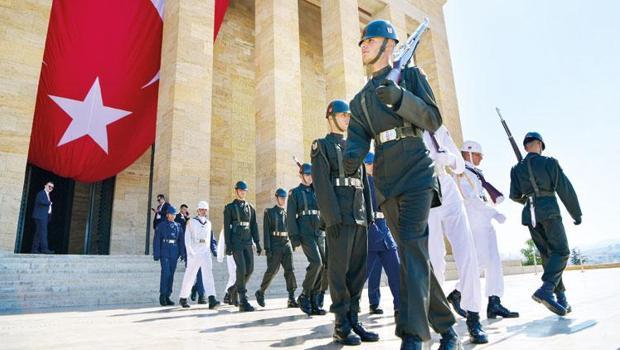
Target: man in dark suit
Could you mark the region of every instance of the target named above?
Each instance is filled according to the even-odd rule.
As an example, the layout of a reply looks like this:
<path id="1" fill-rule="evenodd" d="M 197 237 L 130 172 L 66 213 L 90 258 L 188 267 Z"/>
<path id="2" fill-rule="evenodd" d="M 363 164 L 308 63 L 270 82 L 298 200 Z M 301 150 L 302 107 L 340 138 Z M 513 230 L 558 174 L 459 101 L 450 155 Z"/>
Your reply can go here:
<path id="1" fill-rule="evenodd" d="M 167 210 L 170 205 L 166 200 L 165 196 L 162 194 L 158 194 L 157 197 L 158 206 L 155 208 L 150 208 L 153 212 L 154 216 L 153 221 L 153 228 L 155 229 L 158 225 L 161 222 L 165 221 L 166 217 Z"/>
<path id="2" fill-rule="evenodd" d="M 36 229 L 32 245 L 31 253 L 35 254 L 37 253 L 52 254 L 55 252 L 48 249 L 47 226 L 51 216 L 52 210 L 52 202 L 49 195 L 52 190 L 53 192 L 54 185 L 52 181 L 47 181 L 43 189 L 36 195 L 32 217 L 35 221 Z"/>

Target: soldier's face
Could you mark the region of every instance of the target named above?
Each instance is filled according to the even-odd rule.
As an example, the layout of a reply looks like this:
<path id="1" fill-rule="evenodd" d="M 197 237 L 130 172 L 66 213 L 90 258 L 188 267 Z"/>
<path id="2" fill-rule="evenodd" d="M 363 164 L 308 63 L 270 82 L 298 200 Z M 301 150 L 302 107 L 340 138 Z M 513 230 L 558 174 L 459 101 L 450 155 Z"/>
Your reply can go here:
<path id="1" fill-rule="evenodd" d="M 236 192 L 238 198 L 242 200 L 245 200 L 248 191 L 246 190 L 237 189 Z"/>
<path id="2" fill-rule="evenodd" d="M 198 212 L 199 216 L 206 216 L 207 213 L 207 209 L 198 209 Z"/>
<path id="3" fill-rule="evenodd" d="M 472 156 L 472 163 L 476 166 L 478 166 L 481 162 L 483 158 L 483 155 L 480 153 L 473 153 Z"/>
<path id="4" fill-rule="evenodd" d="M 172 222 L 172 220 L 173 222 L 175 218 L 175 214 L 173 214 L 167 213 L 166 218 L 167 216 L 167 220 Z"/>
<path id="5" fill-rule="evenodd" d="M 344 129 L 345 130 L 347 129 L 350 121 L 350 115 L 347 113 L 336 113 L 336 119 L 340 127 Z"/>
<path id="6" fill-rule="evenodd" d="M 366 65 L 373 61 L 379 52 L 383 43 L 384 38 L 380 37 L 375 37 L 364 40 L 360 46 L 362 54 L 363 65 Z M 394 48 L 394 41 L 389 39 L 382 57 L 376 63 L 378 64 L 385 63 L 388 61 Z"/>
<path id="7" fill-rule="evenodd" d="M 276 196 L 276 201 L 278 205 L 278 206 L 283 207 L 285 206 L 286 201 L 286 197 L 282 197 Z"/>
<path id="8" fill-rule="evenodd" d="M 312 184 L 313 180 L 311 175 L 303 174 L 302 176 L 304 183 L 308 185 Z"/>

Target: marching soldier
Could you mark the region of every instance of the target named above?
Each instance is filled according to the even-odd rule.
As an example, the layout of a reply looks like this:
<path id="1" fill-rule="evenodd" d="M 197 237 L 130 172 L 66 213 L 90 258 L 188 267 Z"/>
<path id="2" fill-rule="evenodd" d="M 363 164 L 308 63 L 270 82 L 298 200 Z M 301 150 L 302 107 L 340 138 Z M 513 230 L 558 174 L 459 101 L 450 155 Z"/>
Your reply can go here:
<path id="1" fill-rule="evenodd" d="M 428 223 L 429 227 L 428 250 L 434 273 L 441 286 L 445 279 L 444 275 L 446 266 L 445 257 L 446 252 L 444 238 L 444 233 L 451 244 L 459 278 L 460 291 L 455 289 L 447 296 L 447 300 L 451 303 L 458 314 L 467 318 L 467 325 L 471 343 L 476 344 L 488 343 L 488 338 L 480 322 L 479 314 L 481 306 L 480 275 L 475 245 L 465 209 L 462 196 L 453 177 L 448 174 L 448 169 L 451 173 L 462 174 L 465 168 L 464 160 L 445 126 L 442 126 L 434 132 L 424 131 L 423 139 L 429 151 L 429 155 L 435 165 L 435 169 L 440 185 L 442 197 L 441 205 L 430 209 Z"/>
<path id="2" fill-rule="evenodd" d="M 236 199 L 225 207 L 224 212 L 224 223 L 226 246 L 226 255 L 233 256 L 236 266 L 236 283 L 234 292 L 239 296 L 239 312 L 254 311 L 254 307 L 248 302 L 246 285 L 254 269 L 254 260 L 252 248 L 252 240 L 256 246 L 257 255 L 260 255 L 262 250 L 260 245 L 256 214 L 254 207 L 246 201 L 248 186 L 244 181 L 238 181 L 235 186 Z M 231 296 L 231 299 L 236 299 Z"/>
<path id="3" fill-rule="evenodd" d="M 207 302 L 204 296 L 204 289 L 201 275 L 201 270 L 199 269 L 196 276 L 196 280 L 194 285 L 191 289 L 190 297 L 192 301 L 196 300 L 196 295 L 198 295 L 198 304 L 206 304 Z M 176 214 L 175 221 L 180 224 L 183 230 L 184 234 L 186 229 L 187 223 L 191 218 L 189 212 L 188 207 L 185 203 L 180 206 L 180 212 Z M 186 247 L 184 247 L 183 255 L 183 259 L 187 269 L 187 254 Z"/>
<path id="4" fill-rule="evenodd" d="M 550 311 L 561 316 L 571 311 L 571 306 L 567 303 L 562 277 L 570 253 L 565 231 L 556 197 L 556 192 L 574 221 L 575 226 L 581 224 L 582 215 L 577 196 L 570 181 L 565 175 L 557 160 L 553 158 L 541 155 L 545 148 L 545 144 L 541 135 L 536 132 L 528 132 L 524 139 L 523 144 L 527 154 L 525 158 L 511 169 L 511 179 L 510 198 L 518 203 L 525 204 L 522 214 L 522 224 L 528 226 L 532 238 L 541 255 L 544 271 L 542 277 L 543 285 L 531 296 L 534 300 L 546 306 Z M 533 208 L 530 203 L 529 198 L 533 198 Z"/>
<path id="5" fill-rule="evenodd" d="M 393 303 L 395 314 L 398 313 L 400 302 L 400 280 L 399 276 L 400 270 L 400 264 L 396 242 L 388 228 L 383 214 L 376 203 L 373 170 L 374 154 L 369 152 L 364 161 L 368 178 L 369 185 L 374 214 L 375 222 L 369 226 L 368 233 L 368 294 L 371 314 L 383 314 L 383 310 L 379 307 L 380 301 L 380 293 L 381 271 L 385 269 L 389 285 L 393 298 Z"/>
<path id="6" fill-rule="evenodd" d="M 176 270 L 177 262 L 182 256 L 182 248 L 183 232 L 180 224 L 174 221 L 176 210 L 173 206 L 169 205 L 166 208 L 166 220 L 161 222 L 156 226 L 153 245 L 153 259 L 160 262 L 161 266 L 160 285 L 160 296 L 159 300 L 161 306 L 170 306 L 175 304 L 170 298 L 172 291 L 174 276 Z"/>
<path id="7" fill-rule="evenodd" d="M 327 272 L 325 266 L 327 261 L 325 242 L 325 234 L 321 228 L 318 206 L 312 179 L 312 165 L 305 162 L 300 168 L 300 174 L 301 182 L 299 186 L 291 190 L 287 206 L 287 226 L 293 247 L 301 246 L 309 264 L 306 270 L 306 274 L 302 286 L 302 292 L 297 300 L 301 310 L 308 315 L 325 315 L 327 311 L 323 310 L 323 297 L 327 288 Z"/>
<path id="8" fill-rule="evenodd" d="M 184 308 L 190 308 L 187 299 L 197 279 L 196 275 L 198 272 L 202 276 L 201 285 L 204 280 L 204 287 L 198 304 L 204 303 L 204 291 L 208 296 L 209 309 L 213 309 L 221 303 L 214 298 L 216 293 L 212 269 L 212 256 L 216 254 L 216 242 L 213 236 L 212 226 L 210 221 L 207 216 L 209 206 L 206 201 L 200 201 L 197 205 L 198 215 L 186 222 L 186 229 L 184 235 L 184 244 L 186 252 L 187 267 L 185 271 L 180 296 L 180 305 Z"/>
<path id="9" fill-rule="evenodd" d="M 278 188 L 275 193 L 276 205 L 270 209 L 265 209 L 263 221 L 263 241 L 265 253 L 267 257 L 267 267 L 260 288 L 255 294 L 258 303 L 261 307 L 265 307 L 265 292 L 276 275 L 281 265 L 283 267 L 287 291 L 289 295 L 288 300 L 288 308 L 295 308 L 300 307 L 295 300 L 295 292 L 297 285 L 293 265 L 292 248 L 286 226 L 286 221 L 287 213 L 284 207 L 286 202 L 287 193 L 283 188 Z"/>
<path id="10" fill-rule="evenodd" d="M 366 25 L 359 43 L 362 53 L 363 64 L 368 65 L 373 76 L 351 102 L 351 122 L 348 129 L 347 148 L 343 155 L 345 175 L 349 176 L 355 173 L 369 150 L 371 139 L 375 141 L 375 157 L 374 168 L 377 202 L 383 212 L 389 227 L 397 242 L 400 260 L 401 294 L 399 314 L 396 321 L 396 334 L 402 338 L 401 349 L 421 349 L 423 341 L 430 340 L 429 321 L 435 331 L 442 335 L 440 349 L 457 349 L 460 345 L 457 334 L 452 327 L 455 321 L 444 294 L 432 271 L 428 254 L 428 218 L 430 207 L 440 205 L 438 185 L 433 169 L 433 163 L 421 137 L 423 130 L 435 131 L 442 125 L 442 119 L 430 87 L 425 77 L 417 67 L 403 69 L 401 87 L 386 78 L 391 69 L 390 62 L 395 45 L 398 41 L 395 29 L 389 21 L 375 20 Z"/>
<path id="11" fill-rule="evenodd" d="M 359 345 L 361 341 L 379 341 L 379 335 L 366 330 L 358 318 L 360 298 L 367 275 L 367 248 L 368 244 L 367 227 L 373 220 L 369 188 L 364 168 L 359 165 L 346 176 L 343 161 L 345 142 L 343 136 L 349 123 L 349 106 L 344 100 L 333 100 L 328 106 L 326 114 L 330 130 L 326 137 L 313 142 L 311 155 L 313 164 L 312 177 L 322 218 L 325 222 L 327 234 L 328 258 L 328 275 L 329 287 L 332 303 L 330 309 L 335 315 L 335 327 L 333 336 L 335 341 L 344 345 Z"/>
<path id="12" fill-rule="evenodd" d="M 465 141 L 461 148 L 461 153 L 465 161 L 465 171 L 461 174 L 455 176 L 460 191 L 463 196 L 468 218 L 475 243 L 480 269 L 484 271 L 486 282 L 486 294 L 488 298 L 487 311 L 487 318 L 493 319 L 499 316 L 503 318 L 515 318 L 520 316 L 517 312 L 512 312 L 503 306 L 500 299 L 503 295 L 504 287 L 502 264 L 497 243 L 497 237 L 495 229 L 491 222 L 493 218 L 499 223 L 504 223 L 507 218 L 492 206 L 483 186 L 484 176 L 478 167 L 483 158 L 482 149 L 479 143 L 472 141 Z M 460 290 L 460 281 L 455 289 Z M 501 200 L 497 200 L 498 205 Z"/>

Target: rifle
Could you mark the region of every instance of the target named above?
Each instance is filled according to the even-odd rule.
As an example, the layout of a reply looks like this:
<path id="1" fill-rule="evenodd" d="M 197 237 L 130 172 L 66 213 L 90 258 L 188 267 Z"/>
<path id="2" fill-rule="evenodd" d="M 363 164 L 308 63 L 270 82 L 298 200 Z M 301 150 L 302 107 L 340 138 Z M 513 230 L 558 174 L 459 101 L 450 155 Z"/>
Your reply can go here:
<path id="1" fill-rule="evenodd" d="M 500 109 L 496 106 L 496 111 L 499 116 L 500 120 L 515 154 L 519 164 L 523 159 L 523 158 L 514 138 L 501 114 Z M 528 196 L 528 200 L 530 207 L 531 223 L 532 227 L 536 227 L 536 220 L 534 203 L 533 196 Z"/>
<path id="2" fill-rule="evenodd" d="M 297 166 L 298 166 L 300 174 L 303 170 L 303 164 L 295 157 L 297 156 L 293 156 L 293 159 Z"/>
<path id="3" fill-rule="evenodd" d="M 405 43 L 399 49 L 394 55 L 394 66 L 386 78 L 387 79 L 391 80 L 398 85 L 400 81 L 402 70 L 406 68 L 413 56 L 420 42 L 422 36 L 429 26 L 429 18 L 424 18 L 423 22 L 419 26 L 409 37 Z"/>

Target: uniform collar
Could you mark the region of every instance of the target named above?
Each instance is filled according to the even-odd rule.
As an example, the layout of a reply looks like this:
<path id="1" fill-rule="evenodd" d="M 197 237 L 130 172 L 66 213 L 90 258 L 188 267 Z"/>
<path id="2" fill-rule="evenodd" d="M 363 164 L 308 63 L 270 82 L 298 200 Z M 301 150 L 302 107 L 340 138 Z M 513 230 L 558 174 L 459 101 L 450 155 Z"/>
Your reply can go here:
<path id="1" fill-rule="evenodd" d="M 333 133 L 329 133 L 326 137 L 326 139 L 330 139 L 338 143 L 342 142 L 344 139 L 344 135 L 331 132 Z"/>
<path id="2" fill-rule="evenodd" d="M 245 205 L 247 202 L 248 201 L 237 199 L 235 199 L 234 202 L 240 205 Z"/>
<path id="3" fill-rule="evenodd" d="M 303 183 L 300 183 L 300 187 L 301 185 L 302 189 L 307 189 L 305 188 L 311 189 L 313 188 L 313 184 L 307 185 Z"/>
<path id="4" fill-rule="evenodd" d="M 529 152 L 526 156 L 525 158 L 532 158 L 540 156 L 540 154 L 533 152 Z"/>
<path id="5" fill-rule="evenodd" d="M 378 71 L 373 73 L 372 76 L 372 80 L 378 83 L 381 83 L 385 78 L 390 71 L 391 71 L 392 67 L 388 64 L 387 66 Z"/>

